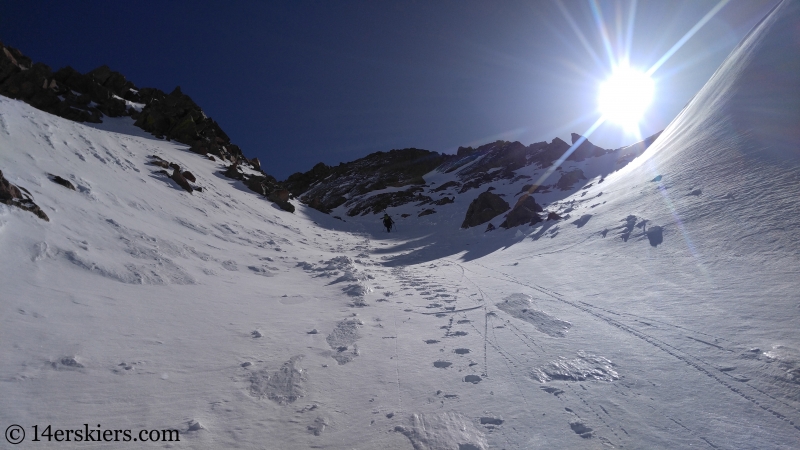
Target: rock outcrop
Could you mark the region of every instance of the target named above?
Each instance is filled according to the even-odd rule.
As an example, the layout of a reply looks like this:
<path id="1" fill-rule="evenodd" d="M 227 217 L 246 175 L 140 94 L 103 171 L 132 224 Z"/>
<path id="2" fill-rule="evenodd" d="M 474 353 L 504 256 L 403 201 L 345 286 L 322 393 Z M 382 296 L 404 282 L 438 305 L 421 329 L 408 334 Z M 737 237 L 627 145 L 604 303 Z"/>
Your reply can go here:
<path id="1" fill-rule="evenodd" d="M 482 193 L 474 200 L 470 204 L 463 222 L 460 228 L 468 228 L 480 225 L 489 221 L 495 217 L 509 210 L 510 208 L 509 204 L 499 196 L 488 191 Z"/>
<path id="2" fill-rule="evenodd" d="M 52 178 L 50 178 L 53 182 L 74 191 L 76 190 L 75 186 L 69 181 L 61 177 L 61 176 L 49 174 Z"/>
<path id="3" fill-rule="evenodd" d="M 563 173 L 559 180 L 555 185 L 555 187 L 561 190 L 568 190 L 572 188 L 574 184 L 582 180 L 586 179 L 585 175 L 581 169 L 575 169 L 571 171 Z"/>
<path id="4" fill-rule="evenodd" d="M 418 199 L 415 192 L 375 194 L 381 198 L 365 203 L 363 198 L 356 198 L 372 192 L 394 187 L 417 186 L 424 185 L 423 175 L 435 169 L 453 156 L 416 148 L 409 148 L 384 152 L 376 152 L 354 161 L 333 166 L 328 166 L 322 163 L 317 164 L 309 172 L 292 174 L 284 183 L 288 190 L 303 202 L 314 208 L 326 213 L 347 202 L 348 214 L 352 216 L 362 214 L 366 210 L 378 213 L 388 206 L 395 206 L 413 201 L 421 201 L 425 199 Z M 369 207 L 367 203 L 375 205 Z"/>
<path id="5" fill-rule="evenodd" d="M 179 166 L 174 168 L 173 174 L 171 175 L 171 179 L 175 181 L 178 185 L 188 192 L 190 193 L 194 192 L 192 187 L 182 173 Z"/>
<path id="6" fill-rule="evenodd" d="M 526 224 L 534 224 L 542 221 L 542 218 L 538 214 L 538 212 L 543 212 L 543 208 L 538 204 L 537 204 L 532 196 L 524 194 L 517 202 L 513 209 L 508 214 L 504 222 L 499 226 L 506 229 Z"/>
<path id="7" fill-rule="evenodd" d="M 46 221 L 50 221 L 48 217 L 40 207 L 33 202 L 33 198 L 28 191 L 20 188 L 10 183 L 3 175 L 2 171 L 0 171 L 0 203 L 19 208 L 31 212 L 40 218 Z"/>
<path id="8" fill-rule="evenodd" d="M 170 139 L 191 146 L 192 150 L 203 155 L 210 154 L 232 161 L 241 161 L 260 170 L 260 161 L 245 158 L 240 148 L 232 143 L 227 135 L 213 119 L 209 118 L 195 102 L 177 87 L 169 94 L 154 88 L 138 88 L 121 74 L 104 65 L 84 74 L 68 66 L 54 72 L 49 66 L 41 63 L 34 63 L 17 49 L 0 44 L 0 95 L 21 100 L 36 108 L 73 121 L 100 123 L 103 116 L 114 117 L 129 116 L 136 120 L 135 125 L 160 138 Z"/>

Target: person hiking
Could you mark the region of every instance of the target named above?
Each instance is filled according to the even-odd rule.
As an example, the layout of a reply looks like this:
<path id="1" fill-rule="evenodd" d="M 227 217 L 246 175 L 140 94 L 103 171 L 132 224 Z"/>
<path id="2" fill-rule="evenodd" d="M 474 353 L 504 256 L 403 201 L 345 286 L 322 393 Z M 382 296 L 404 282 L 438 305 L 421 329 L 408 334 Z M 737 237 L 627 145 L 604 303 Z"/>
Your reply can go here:
<path id="1" fill-rule="evenodd" d="M 383 217 L 383 223 L 387 230 L 387 232 L 391 232 L 391 229 L 394 224 L 394 222 L 390 216 L 386 212 Z"/>

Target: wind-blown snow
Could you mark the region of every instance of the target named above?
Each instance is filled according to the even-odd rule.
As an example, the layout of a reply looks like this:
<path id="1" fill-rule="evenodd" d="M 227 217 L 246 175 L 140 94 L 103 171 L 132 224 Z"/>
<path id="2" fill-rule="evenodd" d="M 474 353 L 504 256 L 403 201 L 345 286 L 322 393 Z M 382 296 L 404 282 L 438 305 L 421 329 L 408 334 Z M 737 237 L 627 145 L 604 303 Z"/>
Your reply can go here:
<path id="1" fill-rule="evenodd" d="M 73 123 L 0 96 L 0 169 L 9 181 L 30 191 L 51 222 L 19 209 L 0 206 L 0 424 L 31 426 L 77 429 L 98 422 L 105 429 L 178 429 L 181 435 L 171 448 L 359 448 L 363 449 L 604 448 L 795 448 L 800 438 L 800 266 L 797 219 L 800 190 L 798 33 L 800 2 L 784 2 L 760 23 L 646 153 L 600 183 L 598 174 L 588 174 L 590 186 L 568 195 L 555 191 L 535 198 L 566 218 L 508 230 L 458 229 L 474 189 L 431 216 L 398 218 L 408 205 L 391 210 L 399 229 L 385 234 L 376 215 L 339 220 L 300 205 L 291 215 L 219 173 L 225 165 L 193 154 L 184 146 L 138 135 L 129 123 L 117 122 L 100 129 Z M 192 172 L 203 190 L 189 194 L 146 162 L 155 154 Z M 520 184 L 497 184 L 495 189 L 512 203 Z M 74 192 L 48 180 L 49 174 L 62 176 L 77 186 Z M 455 175 L 434 173 L 424 178 L 440 185 Z M 96 448 L 120 448 L 120 443 L 94 443 Z M 84 443 L 60 443 L 68 449 Z"/>

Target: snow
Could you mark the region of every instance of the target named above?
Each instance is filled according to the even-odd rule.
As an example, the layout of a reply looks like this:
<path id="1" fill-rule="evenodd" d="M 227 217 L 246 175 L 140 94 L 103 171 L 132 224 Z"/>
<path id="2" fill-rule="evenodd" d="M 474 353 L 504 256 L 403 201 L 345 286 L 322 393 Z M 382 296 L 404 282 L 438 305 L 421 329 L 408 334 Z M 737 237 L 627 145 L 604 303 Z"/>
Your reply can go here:
<path id="1" fill-rule="evenodd" d="M 419 210 L 413 204 L 391 209 L 399 228 L 387 235 L 374 215 L 338 220 L 298 204 L 292 215 L 219 174 L 226 166 L 191 153 L 185 146 L 138 134 L 128 119 L 108 119 L 94 128 L 70 122 L 0 96 L 0 169 L 8 180 L 30 191 L 51 222 L 0 204 L 0 424 L 23 424 L 30 439 L 33 424 L 71 430 L 98 423 L 105 429 L 178 429 L 181 437 L 170 448 L 347 448 L 376 449 L 595 448 L 795 448 L 800 437 L 800 265 L 798 235 L 800 168 L 797 127 L 800 70 L 775 71 L 775 63 L 792 68 L 800 61 L 792 38 L 800 13 L 799 2 L 784 2 L 760 23 L 646 153 L 617 172 L 586 174 L 591 187 L 535 196 L 566 219 L 507 230 L 459 229 L 464 212 L 479 190 L 468 191 L 430 216 L 399 218 L 398 213 Z M 146 163 L 153 154 L 193 172 L 204 191 L 188 193 Z M 524 182 L 494 185 L 510 204 Z M 74 192 L 48 180 L 48 172 L 66 178 L 78 188 Z M 458 176 L 433 172 L 424 178 L 439 185 Z M 93 444 L 98 448 L 119 448 L 114 442 Z"/>
<path id="2" fill-rule="evenodd" d="M 123 99 L 123 98 L 116 95 L 112 95 L 113 98 L 120 100 L 125 102 L 127 110 L 128 109 L 132 109 L 138 112 L 141 112 L 145 106 L 145 104 L 141 103 L 133 102 L 129 100 Z M 131 92 L 137 93 L 137 91 L 130 89 Z"/>

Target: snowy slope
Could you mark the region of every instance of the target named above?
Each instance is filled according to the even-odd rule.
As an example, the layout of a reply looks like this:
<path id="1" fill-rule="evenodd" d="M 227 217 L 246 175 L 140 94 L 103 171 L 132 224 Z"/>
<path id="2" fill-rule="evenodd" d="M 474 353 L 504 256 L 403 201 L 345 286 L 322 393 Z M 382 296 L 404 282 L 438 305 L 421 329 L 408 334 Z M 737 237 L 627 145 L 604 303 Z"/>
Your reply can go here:
<path id="1" fill-rule="evenodd" d="M 797 150 L 799 2 L 783 2 L 746 38 L 693 101 L 640 158 L 599 182 L 600 174 L 588 174 L 590 187 L 535 196 L 566 219 L 506 230 L 458 229 L 471 197 L 459 196 L 435 214 L 398 222 L 397 233 L 385 234 L 372 214 L 339 220 L 299 204 L 291 215 L 219 173 L 226 166 L 191 153 L 185 146 L 145 137 L 122 118 L 95 129 L 44 113 L 0 96 L 0 169 L 9 181 L 30 191 L 51 222 L 16 208 L 0 207 L 0 425 L 23 424 L 29 437 L 18 448 L 33 448 L 31 427 L 123 429 L 179 429 L 180 443 L 91 443 L 96 448 L 167 446 L 174 448 L 484 449 L 489 448 L 796 448 L 800 438 L 800 276 L 797 231 L 800 160 Z M 204 191 L 189 194 L 147 162 L 153 154 L 193 172 Z M 499 181 L 494 187 L 511 203 L 521 186 Z M 426 183 L 440 185 L 456 175 L 436 172 L 424 176 Z M 74 192 L 50 181 L 47 174 L 61 175 L 77 186 Z M 404 205 L 391 214 L 418 213 L 413 205 Z M 61 442 L 59 448 L 83 448 L 84 442 Z"/>

